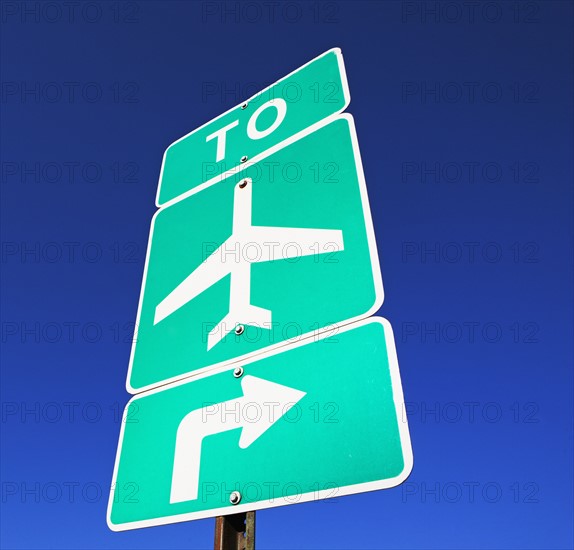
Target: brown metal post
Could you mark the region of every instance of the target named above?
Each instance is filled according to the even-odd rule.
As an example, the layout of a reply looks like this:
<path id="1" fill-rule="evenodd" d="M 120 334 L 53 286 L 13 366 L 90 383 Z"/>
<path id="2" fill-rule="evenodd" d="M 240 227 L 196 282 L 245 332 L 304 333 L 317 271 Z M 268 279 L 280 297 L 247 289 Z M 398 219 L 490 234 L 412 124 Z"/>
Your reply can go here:
<path id="1" fill-rule="evenodd" d="M 249 512 L 216 517 L 214 550 L 254 550 L 255 546 L 255 512 Z"/>

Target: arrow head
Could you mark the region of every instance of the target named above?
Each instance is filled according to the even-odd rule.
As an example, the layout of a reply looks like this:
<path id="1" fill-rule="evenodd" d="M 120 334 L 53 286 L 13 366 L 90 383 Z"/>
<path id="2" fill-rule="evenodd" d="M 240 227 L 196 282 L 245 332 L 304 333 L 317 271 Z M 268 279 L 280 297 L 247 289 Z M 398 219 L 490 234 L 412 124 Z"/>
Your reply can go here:
<path id="1" fill-rule="evenodd" d="M 243 426 L 238 446 L 243 449 L 248 447 L 304 397 L 306 393 L 290 387 L 252 376 L 248 375 L 242 379 L 242 387 L 244 395 L 243 407 L 245 412 L 250 404 L 254 404 L 254 408 L 259 414 L 249 413 L 243 415 Z"/>

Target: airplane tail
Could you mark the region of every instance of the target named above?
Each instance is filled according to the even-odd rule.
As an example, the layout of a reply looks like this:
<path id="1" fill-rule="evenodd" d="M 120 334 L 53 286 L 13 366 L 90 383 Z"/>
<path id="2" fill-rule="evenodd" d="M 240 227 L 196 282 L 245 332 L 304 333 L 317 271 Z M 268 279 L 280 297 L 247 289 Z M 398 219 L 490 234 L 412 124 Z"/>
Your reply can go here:
<path id="1" fill-rule="evenodd" d="M 225 337 L 228 333 L 232 331 L 239 325 L 246 325 L 253 326 L 269 330 L 271 326 L 272 315 L 270 310 L 249 304 L 230 312 L 209 332 L 207 346 L 209 350 Z"/>

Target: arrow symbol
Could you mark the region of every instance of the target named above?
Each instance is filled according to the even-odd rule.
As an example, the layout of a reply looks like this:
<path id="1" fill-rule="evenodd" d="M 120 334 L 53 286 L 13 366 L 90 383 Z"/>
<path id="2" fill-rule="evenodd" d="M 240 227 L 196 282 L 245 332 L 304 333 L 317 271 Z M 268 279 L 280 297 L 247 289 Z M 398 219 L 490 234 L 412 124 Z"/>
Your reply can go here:
<path id="1" fill-rule="evenodd" d="M 298 402 L 304 397 L 306 393 L 290 387 L 252 376 L 244 376 L 241 381 L 243 397 L 219 403 L 214 408 L 220 413 L 215 415 L 213 405 L 191 411 L 181 421 L 177 430 L 170 499 L 170 503 L 184 502 L 197 499 L 200 473 L 201 449 L 203 439 L 208 436 L 239 428 L 243 429 L 238 443 L 241 449 L 247 448 Z M 257 406 L 260 411 L 264 405 L 274 405 L 273 409 L 267 407 L 268 414 L 259 415 L 255 422 L 245 419 L 243 414 L 235 414 L 237 410 L 244 411 L 246 406 Z M 278 412 L 273 410 L 277 406 Z"/>

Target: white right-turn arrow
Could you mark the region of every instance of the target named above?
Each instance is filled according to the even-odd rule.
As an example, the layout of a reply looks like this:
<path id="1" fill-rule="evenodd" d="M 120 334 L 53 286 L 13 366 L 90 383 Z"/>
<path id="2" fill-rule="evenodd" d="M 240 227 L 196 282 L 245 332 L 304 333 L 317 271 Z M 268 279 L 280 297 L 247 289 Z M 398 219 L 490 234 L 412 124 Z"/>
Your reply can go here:
<path id="1" fill-rule="evenodd" d="M 305 392 L 259 378 L 247 375 L 241 381 L 243 396 L 238 398 L 192 411 L 182 419 L 177 431 L 171 490 L 170 504 L 198 499 L 198 493 L 202 442 L 205 437 L 233 429 L 242 428 L 239 444 L 239 448 L 246 449 L 307 394 Z M 253 423 L 246 419 L 244 413 L 248 405 L 256 405 L 263 413 Z"/>

